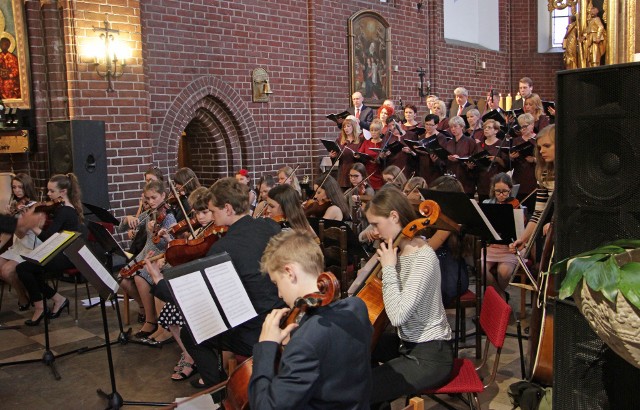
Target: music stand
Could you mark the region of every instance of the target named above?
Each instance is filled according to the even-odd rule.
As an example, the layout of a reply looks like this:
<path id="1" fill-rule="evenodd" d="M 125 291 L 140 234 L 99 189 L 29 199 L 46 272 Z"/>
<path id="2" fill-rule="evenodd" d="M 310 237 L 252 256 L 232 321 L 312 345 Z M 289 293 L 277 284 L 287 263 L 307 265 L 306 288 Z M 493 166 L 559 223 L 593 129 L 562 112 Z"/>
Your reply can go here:
<path id="1" fill-rule="evenodd" d="M 86 347 L 81 348 L 61 354 L 54 355 L 50 348 L 49 331 L 49 311 L 46 298 L 45 299 L 43 294 L 43 301 L 44 309 L 43 313 L 44 317 L 45 343 L 45 350 L 41 359 L 32 359 L 10 362 L 0 363 L 0 367 L 14 365 L 42 362 L 49 367 L 55 379 L 56 380 L 60 380 L 61 376 L 58 372 L 55 363 L 55 357 L 63 357 L 75 353 L 80 353 L 86 351 Z M 40 266 L 45 266 L 53 257 L 79 239 L 80 235 L 76 232 L 69 240 L 57 246 L 54 251 L 50 253 L 48 257 L 40 261 L 33 259 L 29 259 Z"/>
<path id="2" fill-rule="evenodd" d="M 119 410 L 123 405 L 166 406 L 170 403 L 140 402 L 124 401 L 122 397 L 117 391 L 111 348 L 111 344 L 116 342 L 110 342 L 105 300 L 111 299 L 117 292 L 119 286 L 117 282 L 107 270 L 99 261 L 83 240 L 79 239 L 65 249 L 65 254 L 98 292 L 100 296 L 100 301 L 105 341 L 104 347 L 106 347 L 112 393 L 108 394 L 101 389 L 97 389 L 98 395 L 108 400 L 109 407 L 107 409 Z M 120 321 L 119 311 L 116 309 L 118 313 L 118 318 Z"/>
<path id="3" fill-rule="evenodd" d="M 119 224 L 119 221 L 108 211 L 98 206 L 83 202 L 82 204 L 94 215 L 101 221 L 106 223 L 110 223 L 116 226 Z"/>
<path id="4" fill-rule="evenodd" d="M 122 248 L 108 230 L 102 225 L 92 221 L 88 221 L 87 226 L 89 230 L 94 236 L 96 240 L 103 250 L 107 265 L 106 268 L 111 275 L 113 271 L 113 254 L 118 255 L 129 261 L 132 255 L 122 249 Z M 150 345 L 139 341 L 129 339 L 133 328 L 129 328 L 127 331 L 124 331 L 119 306 L 117 293 L 115 293 L 112 298 L 116 312 L 120 333 L 117 341 L 124 345 L 129 342 L 146 345 Z M 91 307 L 90 305 L 87 309 Z"/>
<path id="5" fill-rule="evenodd" d="M 465 234 L 469 234 L 479 237 L 482 241 L 485 262 L 486 260 L 486 242 L 489 240 L 501 240 L 501 238 L 495 230 L 475 200 L 471 199 L 463 192 L 454 192 L 438 191 L 419 188 L 420 192 L 424 198 L 433 200 L 440 205 L 442 212 L 461 226 L 459 234 L 460 252 L 462 256 L 463 244 L 463 238 Z M 456 302 L 456 317 L 454 350 L 457 358 L 460 326 L 460 299 L 462 283 L 461 275 L 463 266 L 462 265 L 463 261 L 461 256 L 458 262 L 457 295 Z M 486 274 L 486 263 L 483 268 L 483 281 Z"/>

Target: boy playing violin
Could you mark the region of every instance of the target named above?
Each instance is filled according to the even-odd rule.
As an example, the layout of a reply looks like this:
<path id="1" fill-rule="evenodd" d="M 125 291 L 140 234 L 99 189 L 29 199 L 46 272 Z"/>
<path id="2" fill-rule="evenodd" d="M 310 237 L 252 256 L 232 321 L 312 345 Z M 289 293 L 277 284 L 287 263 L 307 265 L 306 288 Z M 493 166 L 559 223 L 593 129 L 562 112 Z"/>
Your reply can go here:
<path id="1" fill-rule="evenodd" d="M 265 318 L 258 342 L 253 349 L 253 371 L 249 384 L 250 407 L 255 409 L 298 408 L 313 408 L 368 409 L 371 386 L 370 349 L 372 330 L 365 303 L 359 298 L 347 298 L 307 311 L 297 324 L 291 324 L 282 329 L 279 324 L 298 300 L 318 291 L 317 278 L 323 269 L 324 261 L 321 249 L 309 232 L 287 231 L 272 238 L 266 248 L 261 261 L 261 270 L 268 273 L 270 280 L 277 286 L 279 295 L 290 308 L 275 309 Z M 277 372 L 274 366 L 280 345 L 286 342 Z"/>

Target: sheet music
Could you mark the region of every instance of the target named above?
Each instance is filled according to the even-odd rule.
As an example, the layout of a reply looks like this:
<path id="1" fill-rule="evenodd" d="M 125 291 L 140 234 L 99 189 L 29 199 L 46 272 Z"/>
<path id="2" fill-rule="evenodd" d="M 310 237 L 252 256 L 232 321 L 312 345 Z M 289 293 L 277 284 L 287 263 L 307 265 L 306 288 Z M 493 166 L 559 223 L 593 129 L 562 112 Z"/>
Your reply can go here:
<path id="1" fill-rule="evenodd" d="M 31 251 L 23 255 L 23 257 L 41 262 L 45 259 L 51 254 L 59 247 L 76 234 L 75 232 L 69 231 L 63 231 L 55 233 L 44 242 L 37 247 Z"/>
<path id="2" fill-rule="evenodd" d="M 215 292 L 218 300 L 231 327 L 234 327 L 258 315 L 257 314 L 241 281 L 239 275 L 235 270 L 231 261 L 229 261 L 209 267 L 205 269 L 205 274 Z"/>
<path id="3" fill-rule="evenodd" d="M 195 272 L 175 278 L 169 280 L 175 298 L 182 311 L 197 344 L 227 330 L 227 328 L 199 270 Z"/>
<path id="4" fill-rule="evenodd" d="M 480 207 L 478 203 L 475 199 L 470 199 L 470 200 L 472 204 L 476 209 L 478 213 L 481 217 L 493 236 L 495 240 L 502 240 L 502 239 L 490 222 Z"/>
<path id="5" fill-rule="evenodd" d="M 87 247 L 88 246 L 84 245 L 78 251 L 78 253 L 98 276 L 103 283 L 113 292 L 111 293 L 116 293 L 119 287 L 118 283 L 113 277 L 94 255 Z"/>
<path id="6" fill-rule="evenodd" d="M 362 131 L 363 134 L 365 139 L 368 140 L 372 139 L 371 138 L 371 134 L 369 130 L 363 128 Z"/>
<path id="7" fill-rule="evenodd" d="M 517 238 L 513 239 L 521 238 L 523 234 L 525 227 L 525 225 L 524 210 L 520 208 L 518 209 L 513 209 L 514 215 L 515 229 Z"/>

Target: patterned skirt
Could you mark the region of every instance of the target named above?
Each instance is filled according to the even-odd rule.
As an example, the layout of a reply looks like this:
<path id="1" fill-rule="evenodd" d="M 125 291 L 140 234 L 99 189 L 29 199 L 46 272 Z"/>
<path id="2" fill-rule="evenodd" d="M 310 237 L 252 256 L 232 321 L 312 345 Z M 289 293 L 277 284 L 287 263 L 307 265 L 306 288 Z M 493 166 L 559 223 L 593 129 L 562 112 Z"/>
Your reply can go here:
<path id="1" fill-rule="evenodd" d="M 185 321 L 182 315 L 177 306 L 170 302 L 166 303 L 159 313 L 158 322 L 164 329 L 169 330 L 169 325 L 176 325 L 181 327 L 185 325 Z"/>

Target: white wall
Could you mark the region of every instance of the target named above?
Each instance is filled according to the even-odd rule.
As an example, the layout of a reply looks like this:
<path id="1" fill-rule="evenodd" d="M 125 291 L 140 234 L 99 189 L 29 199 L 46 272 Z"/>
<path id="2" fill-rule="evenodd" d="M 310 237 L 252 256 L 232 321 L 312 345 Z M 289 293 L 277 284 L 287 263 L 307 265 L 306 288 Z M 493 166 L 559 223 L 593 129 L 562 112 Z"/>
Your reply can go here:
<path id="1" fill-rule="evenodd" d="M 444 0 L 444 38 L 449 42 L 455 42 L 465 43 L 471 46 L 479 47 L 499 51 L 499 7 L 498 0 Z"/>

